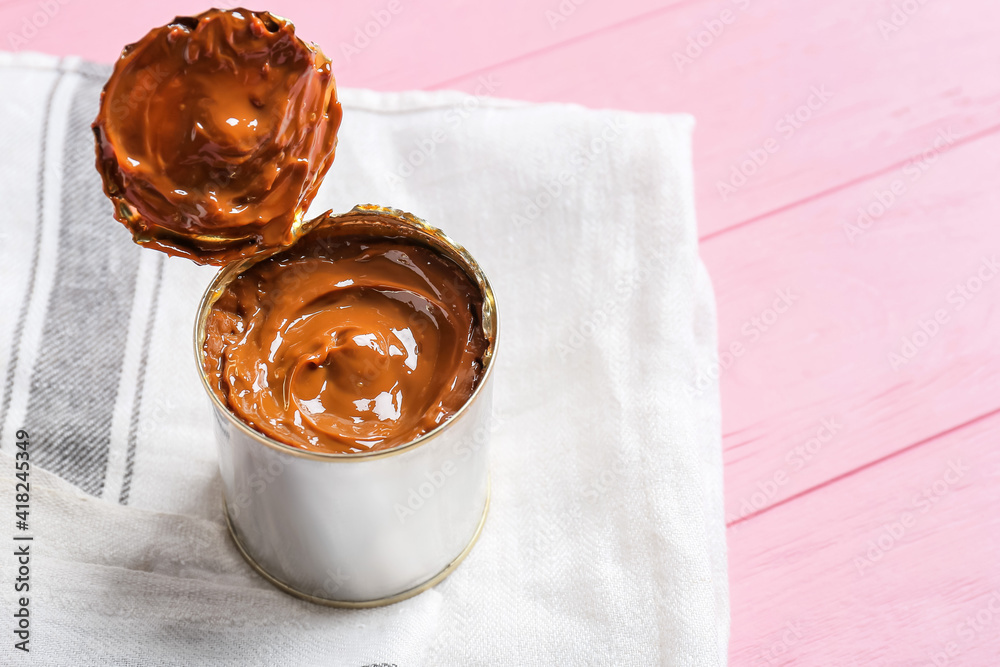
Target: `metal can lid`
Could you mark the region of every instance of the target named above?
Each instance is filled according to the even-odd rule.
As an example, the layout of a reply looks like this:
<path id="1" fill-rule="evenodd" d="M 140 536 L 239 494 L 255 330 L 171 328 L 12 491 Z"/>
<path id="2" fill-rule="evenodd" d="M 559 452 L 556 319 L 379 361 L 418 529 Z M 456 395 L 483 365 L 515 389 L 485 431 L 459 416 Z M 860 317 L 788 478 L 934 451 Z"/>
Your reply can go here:
<path id="1" fill-rule="evenodd" d="M 242 258 L 271 253 L 291 245 L 311 226 L 303 218 L 334 158 L 342 111 L 330 62 L 318 47 L 296 37 L 292 23 L 269 13 L 241 9 L 211 10 L 194 17 L 179 17 L 124 48 L 103 91 L 98 115 L 92 126 L 96 141 L 97 165 L 116 218 L 128 227 L 137 243 L 204 264 L 222 265 Z"/>

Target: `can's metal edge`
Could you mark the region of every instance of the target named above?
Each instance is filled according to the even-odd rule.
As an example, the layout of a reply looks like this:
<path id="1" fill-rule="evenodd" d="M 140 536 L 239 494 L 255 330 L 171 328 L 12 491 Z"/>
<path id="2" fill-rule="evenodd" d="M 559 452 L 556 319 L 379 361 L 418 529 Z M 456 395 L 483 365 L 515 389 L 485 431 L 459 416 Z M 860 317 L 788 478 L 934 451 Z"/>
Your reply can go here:
<path id="1" fill-rule="evenodd" d="M 319 597 L 305 593 L 276 578 L 263 568 L 248 552 L 237 534 L 228 511 L 228 507 L 224 493 L 222 498 L 224 514 L 228 530 L 239 552 L 246 562 L 261 576 L 284 593 L 306 601 L 330 607 L 358 609 L 385 606 L 406 600 L 430 589 L 445 579 L 460 565 L 476 544 L 484 527 L 491 503 L 491 480 L 488 476 L 486 499 L 480 520 L 468 544 L 445 568 L 426 581 L 400 593 L 379 599 L 360 601 L 345 601 Z"/>

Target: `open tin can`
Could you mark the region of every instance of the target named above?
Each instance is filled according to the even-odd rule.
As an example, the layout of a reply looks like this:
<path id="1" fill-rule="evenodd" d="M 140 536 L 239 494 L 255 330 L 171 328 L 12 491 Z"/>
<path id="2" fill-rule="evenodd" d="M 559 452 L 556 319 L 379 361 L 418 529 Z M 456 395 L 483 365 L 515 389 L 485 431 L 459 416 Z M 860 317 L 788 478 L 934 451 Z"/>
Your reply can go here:
<path id="1" fill-rule="evenodd" d="M 389 233 L 422 242 L 459 265 L 482 293 L 481 327 L 488 343 L 479 384 L 460 410 L 429 433 L 387 450 L 345 454 L 314 452 L 287 445 L 256 431 L 233 414 L 212 388 L 203 363 L 207 320 L 213 305 L 231 281 L 263 257 L 250 258 L 225 266 L 210 284 L 201 301 L 196 320 L 194 348 L 199 375 L 213 406 L 226 520 L 235 543 L 248 563 L 271 583 L 290 594 L 317 603 L 340 607 L 369 607 L 395 603 L 434 586 L 454 570 L 471 549 L 482 530 L 489 505 L 489 440 L 492 427 L 493 368 L 498 336 L 498 321 L 494 293 L 484 273 L 467 251 L 436 228 L 405 212 L 364 204 L 342 215 L 326 215 L 315 227 L 330 225 L 361 233 Z"/>

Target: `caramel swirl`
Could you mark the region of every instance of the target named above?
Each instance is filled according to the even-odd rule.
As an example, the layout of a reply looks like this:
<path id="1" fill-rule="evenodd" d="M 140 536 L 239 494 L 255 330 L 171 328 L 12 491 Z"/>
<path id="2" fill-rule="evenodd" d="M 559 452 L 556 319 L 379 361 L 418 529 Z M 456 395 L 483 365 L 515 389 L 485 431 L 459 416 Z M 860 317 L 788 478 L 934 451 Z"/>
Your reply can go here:
<path id="1" fill-rule="evenodd" d="M 391 236 L 345 235 L 318 229 L 284 252 L 251 266 L 227 286 L 208 315 L 204 365 L 213 389 L 237 416 L 259 431 L 279 441 L 308 450 L 341 453 L 387 449 L 409 441 L 435 428 L 462 407 L 480 380 L 487 343 L 482 326 L 482 293 L 457 263 L 414 240 Z"/>
<path id="2" fill-rule="evenodd" d="M 97 147 L 97 166 L 102 175 L 105 192 L 115 203 L 115 217 L 129 228 L 138 243 L 202 263 L 219 264 L 260 251 L 287 246 L 296 241 L 304 213 L 333 160 L 342 113 L 329 60 L 315 47 L 296 37 L 292 23 L 265 12 L 212 10 L 195 17 L 181 17 L 125 47 L 103 92 L 99 113 L 93 125 Z"/>

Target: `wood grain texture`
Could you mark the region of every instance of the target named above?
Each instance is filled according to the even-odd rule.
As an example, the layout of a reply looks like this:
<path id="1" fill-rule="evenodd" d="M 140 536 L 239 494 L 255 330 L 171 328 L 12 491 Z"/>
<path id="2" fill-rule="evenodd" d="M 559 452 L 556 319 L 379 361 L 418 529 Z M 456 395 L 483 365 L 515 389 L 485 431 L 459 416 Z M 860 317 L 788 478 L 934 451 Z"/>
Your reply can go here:
<path id="1" fill-rule="evenodd" d="M 731 664 L 742 666 L 775 665 L 817 666 L 846 665 L 918 667 L 938 665 L 996 666 L 1000 633 L 1000 572 L 995 565 L 1000 557 L 1000 518 L 995 511 L 1000 458 L 996 442 L 1000 413 L 929 442 L 881 465 L 864 470 L 758 517 L 746 531 L 730 536 L 733 624 Z"/>
<path id="2" fill-rule="evenodd" d="M 923 166 L 904 168 L 703 242 L 702 254 L 713 276 L 719 307 L 728 513 L 730 522 L 1000 407 L 1000 359 L 994 350 L 1000 335 L 1000 226 L 996 224 L 1000 193 L 989 184 L 1000 174 L 1000 133 L 944 152 Z M 865 229 L 857 209 L 880 211 L 880 198 L 896 200 Z M 781 293 L 791 297 L 786 307 Z"/>
<path id="3" fill-rule="evenodd" d="M 999 278 L 992 267 L 1000 250 L 1000 78 L 1000 4 L 986 0 L 847 0 L 840 2 L 769 0 L 567 0 L 513 0 L 507 3 L 370 1 L 326 5 L 299 0 L 270 3 L 333 56 L 340 85 L 381 89 L 450 88 L 473 91 L 482 77 L 492 77 L 498 96 L 655 112 L 688 111 L 697 116 L 695 164 L 703 256 L 714 280 L 718 300 L 733 617 L 731 655 L 733 665 L 1000 665 L 1000 526 L 996 517 L 1000 460 L 995 443 L 1000 427 Z M 108 21 L 107 3 L 59 2 L 41 26 L 38 0 L 0 1 L 1 49 L 32 24 L 36 32 L 17 47 L 112 61 L 122 44 L 173 16 L 205 9 L 197 2 L 139 3 Z"/>
<path id="4" fill-rule="evenodd" d="M 526 59 L 489 68 L 488 73 L 501 82 L 500 95 L 542 101 L 572 101 L 598 107 L 622 107 L 639 111 L 689 111 L 697 117 L 695 161 L 700 230 L 704 237 L 900 165 L 923 151 L 938 126 L 947 126 L 966 139 L 999 124 L 1000 95 L 989 72 L 1000 67 L 1000 46 L 988 26 L 1000 21 L 1000 5 L 977 2 L 963 12 L 957 6 L 971 3 L 928 3 L 889 39 L 883 39 L 878 22 L 892 16 L 892 1 L 855 0 L 835 3 L 753 0 L 740 10 L 743 0 L 728 2 L 681 3 L 662 13 Z M 673 55 L 684 54 L 690 40 L 704 38 L 701 54 L 679 69 Z M 727 10 L 734 20 L 715 38 L 710 30 Z M 469 90 L 481 72 L 450 84 Z M 719 193 L 719 182 L 728 183 L 736 191 Z M 744 182 L 733 178 L 734 168 L 747 175 Z"/>

